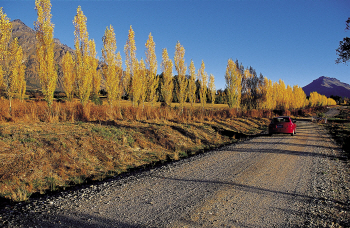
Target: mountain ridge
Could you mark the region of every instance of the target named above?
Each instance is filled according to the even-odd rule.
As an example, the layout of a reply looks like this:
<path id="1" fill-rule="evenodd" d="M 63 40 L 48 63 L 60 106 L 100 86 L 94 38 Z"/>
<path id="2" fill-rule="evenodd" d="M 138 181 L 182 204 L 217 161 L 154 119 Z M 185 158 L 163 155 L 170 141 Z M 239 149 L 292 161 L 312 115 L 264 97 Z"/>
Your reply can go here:
<path id="1" fill-rule="evenodd" d="M 338 79 L 324 76 L 320 76 L 322 77 L 317 78 L 307 85 L 303 87 L 303 89 L 306 95 L 309 96 L 311 92 L 315 91 L 320 94 L 329 97 L 332 95 L 335 96 L 346 97 L 350 98 L 350 85 L 346 83 L 339 81 Z"/>
<path id="2" fill-rule="evenodd" d="M 16 20 L 11 21 L 12 25 L 12 38 L 18 37 L 18 44 L 22 47 L 25 60 L 26 69 L 25 76 L 27 84 L 27 90 L 41 90 L 40 81 L 37 74 L 36 69 L 37 62 L 36 61 L 36 43 L 35 30 L 29 27 L 19 19 L 14 19 Z M 58 38 L 54 38 L 54 59 L 56 63 L 58 75 L 56 91 L 63 91 L 63 83 L 62 60 L 63 56 L 69 51 L 73 54 L 73 49 L 64 44 L 62 44 Z"/>

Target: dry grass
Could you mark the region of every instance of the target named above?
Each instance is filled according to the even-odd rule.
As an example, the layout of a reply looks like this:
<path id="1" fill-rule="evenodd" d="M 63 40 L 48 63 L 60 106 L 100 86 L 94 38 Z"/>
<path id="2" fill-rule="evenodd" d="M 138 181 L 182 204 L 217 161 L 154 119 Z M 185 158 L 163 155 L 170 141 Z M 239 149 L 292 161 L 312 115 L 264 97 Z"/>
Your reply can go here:
<path id="1" fill-rule="evenodd" d="M 342 108 L 339 114 L 339 115 L 334 118 L 329 118 L 327 122 L 327 124 L 324 124 L 328 129 L 331 134 L 338 144 L 342 147 L 345 152 L 348 159 L 350 159 L 350 111 L 349 107 L 345 107 L 347 108 Z"/>
<path id="2" fill-rule="evenodd" d="M 12 115 L 8 112 L 8 100 L 0 99 L 0 163 L 0 196 L 15 201 L 27 200 L 34 192 L 43 193 L 64 188 L 72 185 L 84 183 L 87 179 L 98 180 L 125 172 L 131 168 L 154 164 L 158 162 L 180 159 L 206 149 L 213 148 L 236 140 L 245 135 L 255 134 L 262 131 L 274 113 L 270 111 L 238 111 L 220 106 L 208 107 L 204 110 L 200 107 L 191 108 L 187 105 L 182 113 L 176 106 L 170 107 L 152 107 L 146 104 L 144 108 L 134 108 L 125 100 L 119 108 L 106 105 L 96 105 L 89 103 L 84 109 L 78 102 L 68 103 L 54 103 L 52 109 L 48 108 L 45 102 L 14 102 Z"/>

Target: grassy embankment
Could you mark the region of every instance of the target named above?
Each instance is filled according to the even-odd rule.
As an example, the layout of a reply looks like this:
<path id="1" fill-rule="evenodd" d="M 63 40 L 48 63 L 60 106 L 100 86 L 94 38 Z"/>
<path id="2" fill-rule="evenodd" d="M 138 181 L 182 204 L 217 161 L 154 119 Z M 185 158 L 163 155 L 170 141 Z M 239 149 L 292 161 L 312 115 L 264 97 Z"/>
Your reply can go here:
<path id="1" fill-rule="evenodd" d="M 177 107 L 156 107 L 132 108 L 128 102 L 124 102 L 121 108 L 111 108 L 107 105 L 98 106 L 90 103 L 84 111 L 79 103 L 55 103 L 51 111 L 44 102 L 14 102 L 11 117 L 8 112 L 8 100 L 0 99 L 0 170 L 0 197 L 18 201 L 26 200 L 34 193 L 38 192 L 43 193 L 83 183 L 87 180 L 100 180 L 109 176 L 114 176 L 127 171 L 131 168 L 140 167 L 171 160 L 177 160 L 204 150 L 236 141 L 236 137 L 254 134 L 263 131 L 269 119 L 261 117 L 270 117 L 271 112 L 236 112 L 219 105 L 212 107 L 208 105 L 204 112 L 199 106 L 192 109 L 187 106 L 182 113 Z"/>
<path id="2" fill-rule="evenodd" d="M 275 114 L 270 111 L 242 111 L 238 112 L 223 105 L 212 106 L 208 104 L 204 111 L 198 103 L 193 109 L 188 104 L 182 113 L 175 105 L 171 107 L 151 107 L 146 104 L 144 108 L 132 108 L 129 101 L 123 101 L 120 108 L 112 108 L 107 105 L 95 105 L 90 102 L 84 110 L 78 102 L 72 103 L 62 103 L 56 102 L 50 111 L 45 102 L 13 102 L 12 115 L 9 114 L 8 101 L 0 98 L 0 200 L 6 198 L 15 201 L 27 200 L 33 193 L 43 193 L 65 188 L 91 180 L 99 180 L 125 172 L 133 168 L 148 166 L 193 155 L 202 151 L 237 141 L 241 137 L 253 135 L 265 130 L 270 118 Z M 304 110 L 301 115 L 310 115 L 311 110 Z"/>
<path id="3" fill-rule="evenodd" d="M 346 153 L 346 154 L 349 160 L 350 158 L 350 112 L 349 105 L 348 107 L 344 107 L 340 110 L 340 114 L 334 118 L 332 118 L 328 119 L 328 123 L 324 125 L 329 129 L 329 130 L 332 136 L 343 149 Z"/>

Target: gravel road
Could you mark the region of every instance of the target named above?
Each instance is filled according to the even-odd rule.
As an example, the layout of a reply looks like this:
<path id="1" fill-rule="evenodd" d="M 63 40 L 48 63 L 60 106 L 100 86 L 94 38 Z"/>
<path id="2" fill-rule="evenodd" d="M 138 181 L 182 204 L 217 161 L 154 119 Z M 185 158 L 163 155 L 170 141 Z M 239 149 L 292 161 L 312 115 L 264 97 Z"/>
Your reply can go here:
<path id="1" fill-rule="evenodd" d="M 323 128 L 311 122 L 299 121 L 296 136 L 284 135 L 262 135 L 203 154 L 171 164 L 141 172 L 125 177 L 87 186 L 77 190 L 72 190 L 49 196 L 38 198 L 28 203 L 3 208 L 0 213 L 0 222 L 6 227 L 346 227 L 350 227 L 349 188 L 349 166 L 345 162 L 341 149 L 335 144 Z"/>

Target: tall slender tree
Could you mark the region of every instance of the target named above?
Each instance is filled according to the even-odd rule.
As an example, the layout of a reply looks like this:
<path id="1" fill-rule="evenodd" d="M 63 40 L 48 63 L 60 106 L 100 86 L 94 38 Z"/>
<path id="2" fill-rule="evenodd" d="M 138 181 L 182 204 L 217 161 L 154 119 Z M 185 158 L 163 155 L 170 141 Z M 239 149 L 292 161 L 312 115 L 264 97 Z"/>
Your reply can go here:
<path id="1" fill-rule="evenodd" d="M 145 60 L 147 68 L 147 90 L 148 88 L 147 94 L 148 100 L 151 104 L 153 106 L 158 99 L 157 92 L 158 85 L 159 81 L 159 77 L 157 75 L 157 61 L 155 51 L 155 43 L 151 34 L 151 32 L 145 45 L 146 47 L 145 56 L 146 54 L 146 60 Z"/>
<path id="2" fill-rule="evenodd" d="M 277 107 L 277 108 L 281 109 L 285 109 L 286 103 L 286 88 L 285 84 L 283 80 L 279 79 L 276 99 Z"/>
<path id="3" fill-rule="evenodd" d="M 177 95 L 180 105 L 181 110 L 183 111 L 184 104 L 187 98 L 188 92 L 187 93 L 188 82 L 186 76 L 187 66 L 186 68 L 184 56 L 185 54 L 185 50 L 183 46 L 181 45 L 179 41 L 178 41 L 175 48 L 175 57 L 174 55 L 175 68 L 178 73 L 178 78 L 177 91 Z"/>
<path id="4" fill-rule="evenodd" d="M 262 105 L 260 106 L 264 109 L 272 110 L 275 109 L 276 105 L 275 95 L 273 87 L 273 84 L 271 80 L 265 77 L 264 79 L 266 98 Z"/>
<path id="5" fill-rule="evenodd" d="M 11 114 L 12 106 L 12 100 L 14 97 L 23 98 L 23 89 L 25 89 L 25 78 L 24 80 L 25 67 L 23 59 L 23 52 L 21 47 L 19 46 L 17 36 L 10 44 L 9 49 L 9 53 L 8 60 L 9 66 L 8 70 L 7 75 L 3 78 L 5 91 L 10 103 L 10 112 Z"/>
<path id="6" fill-rule="evenodd" d="M 55 68 L 54 53 L 54 45 L 53 34 L 54 26 L 51 22 L 51 5 L 50 0 L 35 0 L 35 8 L 37 12 L 38 17 L 36 22 L 34 23 L 34 27 L 36 31 L 36 42 L 37 40 L 36 50 L 38 66 L 38 74 L 41 83 L 42 89 L 45 98 L 50 108 L 53 101 L 54 92 L 56 88 L 57 78 L 57 72 Z"/>
<path id="7" fill-rule="evenodd" d="M 133 92 L 133 102 L 134 106 L 139 106 L 141 103 L 143 108 L 144 107 L 144 103 L 146 96 L 146 69 L 145 64 L 143 59 L 142 58 L 139 62 L 135 62 L 134 69 L 132 84 Z"/>
<path id="8" fill-rule="evenodd" d="M 12 25 L 6 15 L 3 11 L 1 6 L 0 11 L 0 87 L 3 88 L 5 93 L 9 100 L 9 109 L 11 115 L 12 109 L 12 98 L 17 97 L 22 100 L 23 100 L 25 93 L 26 88 L 25 75 L 25 68 L 23 55 L 23 51 L 21 47 L 18 43 L 18 37 L 14 38 L 10 43 L 10 41 L 12 34 Z"/>
<path id="9" fill-rule="evenodd" d="M 10 41 L 12 34 L 12 24 L 6 14 L 6 13 L 3 12 L 3 8 L 1 6 L 0 11 L 0 87 L 5 89 L 6 92 L 8 78 L 10 77 L 11 71 L 11 62 L 10 64 L 11 56 L 11 52 L 9 51 L 9 47 Z M 10 114 L 11 112 L 11 99 L 10 101 Z"/>
<path id="10" fill-rule="evenodd" d="M 131 25 L 129 30 L 128 37 L 128 38 L 124 47 L 124 50 L 126 58 L 125 60 L 126 70 L 125 75 L 123 81 L 123 86 L 125 91 L 128 96 L 129 94 L 129 98 L 132 98 L 132 86 L 131 88 L 132 82 L 132 73 L 138 69 L 134 69 L 134 65 L 138 64 L 138 60 L 136 58 L 136 49 L 135 38 L 135 34 L 132 28 L 132 26 Z"/>
<path id="11" fill-rule="evenodd" d="M 188 92 L 189 100 L 191 104 L 191 107 L 193 107 L 193 105 L 196 101 L 196 88 L 197 90 L 196 84 L 196 80 L 197 76 L 195 72 L 195 67 L 193 62 L 192 59 L 189 68 L 189 75 L 190 75 L 189 79 Z"/>
<path id="12" fill-rule="evenodd" d="M 209 91 L 210 98 L 212 105 L 213 108 L 215 101 L 216 90 L 215 83 L 215 79 L 213 74 L 210 74 L 208 87 Z"/>
<path id="13" fill-rule="evenodd" d="M 10 55 L 8 50 L 12 33 L 12 24 L 6 14 L 6 13 L 3 12 L 3 8 L 1 6 L 0 9 L 0 69 L 1 75 L 0 73 L 0 78 L 1 86 L 3 82 L 3 78 L 7 76 L 9 71 L 10 64 L 9 63 L 9 59 Z"/>
<path id="14" fill-rule="evenodd" d="M 204 110 L 205 106 L 205 105 L 207 102 L 207 95 L 206 97 L 207 91 L 208 76 L 207 73 L 205 71 L 205 65 L 203 59 L 202 62 L 200 69 L 198 71 L 198 78 L 200 85 L 200 99 L 203 110 Z"/>
<path id="15" fill-rule="evenodd" d="M 242 84 L 241 101 L 242 107 L 246 108 L 247 109 L 251 109 L 252 107 L 253 96 L 252 92 L 253 92 L 252 88 L 252 84 L 254 75 L 251 73 L 249 69 L 245 69 L 244 72 L 242 79 Z"/>
<path id="16" fill-rule="evenodd" d="M 65 91 L 67 97 L 69 101 L 72 101 L 74 95 L 74 91 L 75 73 L 76 75 L 75 68 L 75 63 L 73 58 L 70 52 L 69 51 L 63 56 L 62 61 L 62 68 L 64 77 L 63 80 L 63 87 Z"/>
<path id="17" fill-rule="evenodd" d="M 89 40 L 89 52 L 90 68 L 90 72 L 92 79 L 92 97 L 93 95 L 94 99 L 98 99 L 99 97 L 99 93 L 101 86 L 101 72 L 97 69 L 98 67 L 98 60 L 96 57 L 97 53 L 96 52 L 96 46 L 94 40 Z"/>
<path id="18" fill-rule="evenodd" d="M 75 34 L 75 45 L 76 61 L 75 59 L 76 67 L 76 79 L 75 86 L 77 91 L 77 95 L 81 102 L 84 107 L 89 99 L 92 88 L 91 84 L 92 84 L 91 64 L 88 34 L 86 24 L 87 19 L 82 10 L 80 6 L 78 6 L 76 15 L 74 18 L 73 23 L 75 27 L 74 36 Z"/>
<path id="19" fill-rule="evenodd" d="M 173 96 L 173 87 L 174 89 L 173 81 L 173 77 L 172 72 L 173 64 L 171 60 L 172 59 L 169 59 L 168 53 L 166 48 L 164 48 L 162 54 L 162 59 L 161 68 L 163 72 L 163 81 L 161 87 L 161 92 L 165 103 L 169 106 L 171 105 Z"/>
<path id="20" fill-rule="evenodd" d="M 17 59 L 21 62 L 18 62 L 18 90 L 17 95 L 18 93 L 18 97 L 23 103 L 24 97 L 25 99 L 26 88 L 25 71 L 26 67 L 24 63 L 23 51 L 21 47 L 18 45 L 19 48 L 18 53 L 18 57 Z"/>
<path id="21" fill-rule="evenodd" d="M 116 51 L 117 47 L 114 29 L 111 24 L 110 27 L 105 29 L 105 33 L 102 40 L 103 40 L 102 58 L 104 63 L 103 68 L 103 74 L 106 80 L 106 89 L 109 103 L 112 107 L 116 101 L 120 101 L 121 95 L 121 91 L 122 67 L 122 61 L 121 56 L 119 51 L 116 55 Z"/>
<path id="22" fill-rule="evenodd" d="M 231 59 L 229 59 L 227 64 L 225 77 L 226 83 L 226 87 L 228 99 L 228 104 L 230 108 L 237 108 L 237 110 L 240 106 L 241 101 L 242 81 L 242 76 L 241 72 L 237 67 L 236 63 Z"/>

